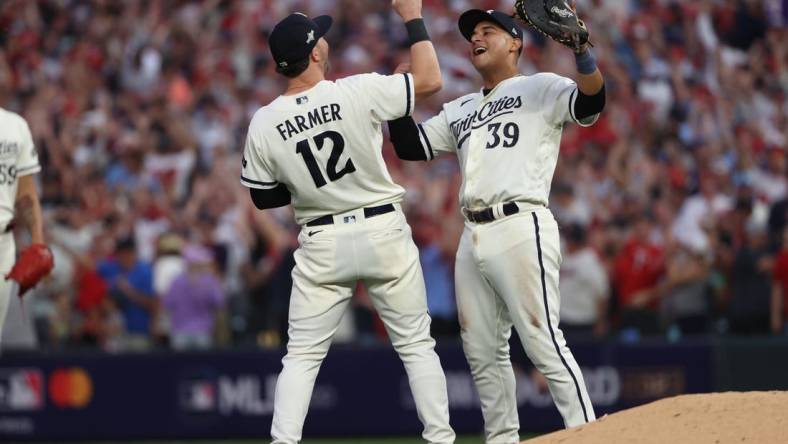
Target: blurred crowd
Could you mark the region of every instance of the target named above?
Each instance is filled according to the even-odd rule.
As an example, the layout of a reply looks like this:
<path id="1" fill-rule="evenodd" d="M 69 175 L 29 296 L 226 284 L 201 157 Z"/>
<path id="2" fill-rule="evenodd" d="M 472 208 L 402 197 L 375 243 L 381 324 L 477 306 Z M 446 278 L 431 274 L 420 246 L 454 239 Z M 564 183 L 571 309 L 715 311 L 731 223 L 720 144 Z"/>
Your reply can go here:
<path id="1" fill-rule="evenodd" d="M 284 89 L 267 50 L 267 35 L 278 20 L 294 11 L 332 15 L 336 23 L 327 37 L 331 45 L 332 79 L 362 72 L 391 73 L 407 56 L 405 28 L 384 0 L 252 0 L 222 1 L 4 0 L 0 5 L 0 105 L 22 114 L 29 123 L 42 164 L 39 180 L 47 238 L 56 256 L 55 273 L 24 302 L 41 347 L 94 347 L 110 351 L 280 345 L 286 338 L 287 310 L 297 229 L 289 208 L 257 212 L 239 181 L 240 152 L 251 115 Z M 585 18 L 607 87 L 607 106 L 598 124 L 590 128 L 566 126 L 550 204 L 562 227 L 564 256 L 561 273 L 562 325 L 570 338 L 618 338 L 630 341 L 653 334 L 674 339 L 697 334 L 784 334 L 788 303 L 788 190 L 786 152 L 788 148 L 788 2 L 781 0 L 577 0 L 578 11 Z M 447 156 L 428 163 L 399 161 L 388 144 L 383 149 L 393 178 L 408 189 L 404 207 L 420 250 L 436 336 L 458 336 L 454 302 L 453 257 L 463 222 L 456 202 L 460 180 L 456 159 Z M 445 89 L 417 107 L 417 120 L 432 116 L 443 103 L 480 88 L 479 79 L 468 60 L 468 45 L 457 29 L 458 14 L 471 8 L 511 10 L 511 0 L 424 0 L 425 18 L 441 62 Z M 576 72 L 572 52 L 529 31 L 521 64 L 522 73 L 549 71 L 571 76 Z M 361 285 L 336 340 L 366 343 L 381 340 L 384 334 Z"/>

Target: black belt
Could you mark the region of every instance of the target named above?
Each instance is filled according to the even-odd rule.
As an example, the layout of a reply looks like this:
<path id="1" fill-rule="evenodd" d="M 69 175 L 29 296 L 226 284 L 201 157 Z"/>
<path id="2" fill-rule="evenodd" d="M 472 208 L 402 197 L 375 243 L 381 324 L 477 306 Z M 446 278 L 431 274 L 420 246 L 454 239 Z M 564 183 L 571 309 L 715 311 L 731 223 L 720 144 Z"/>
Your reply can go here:
<path id="1" fill-rule="evenodd" d="M 365 218 L 369 218 L 375 216 L 395 211 L 395 208 L 393 204 L 387 204 L 379 206 L 363 208 Z M 334 223 L 334 215 L 325 215 L 312 220 L 304 225 L 310 227 L 326 225 L 330 225 Z"/>
<path id="2" fill-rule="evenodd" d="M 492 206 L 478 211 L 472 211 L 464 208 L 461 210 L 468 221 L 476 223 L 488 223 L 494 221 L 496 218 Z M 504 217 L 519 213 L 519 206 L 514 202 L 508 202 L 502 206 Z"/>

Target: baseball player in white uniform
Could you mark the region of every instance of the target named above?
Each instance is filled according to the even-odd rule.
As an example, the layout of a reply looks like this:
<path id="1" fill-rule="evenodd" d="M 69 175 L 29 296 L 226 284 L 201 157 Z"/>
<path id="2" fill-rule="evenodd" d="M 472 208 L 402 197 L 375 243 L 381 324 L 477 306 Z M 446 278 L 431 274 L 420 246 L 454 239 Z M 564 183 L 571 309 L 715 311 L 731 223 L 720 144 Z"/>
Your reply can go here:
<path id="1" fill-rule="evenodd" d="M 241 183 L 250 188 L 252 199 L 259 209 L 283 206 L 292 202 L 297 222 L 302 226 L 292 274 L 293 282 L 289 311 L 289 341 L 276 388 L 272 433 L 273 443 L 292 444 L 299 442 L 317 373 L 357 282 L 363 281 L 384 323 L 393 345 L 404 364 L 419 417 L 424 426 L 423 437 L 429 443 L 454 443 L 455 435 L 450 426 L 445 378 L 431 336 L 424 281 L 411 231 L 399 207 L 405 191 L 391 180 L 382 157 L 382 122 L 411 114 L 415 101 L 438 91 L 442 84 L 436 55 L 421 18 L 421 1 L 397 0 L 391 4 L 405 21 L 411 45 L 412 73 L 391 75 L 363 74 L 328 82 L 325 78 L 329 45 L 323 37 L 333 21 L 327 15 L 310 19 L 302 14 L 292 14 L 274 27 L 269 42 L 278 72 L 288 77 L 288 91 L 257 111 L 250 124 L 243 159 Z"/>
<path id="2" fill-rule="evenodd" d="M 11 298 L 23 294 L 51 270 L 53 265 L 51 253 L 44 243 L 43 229 L 40 205 L 33 177 L 41 169 L 28 125 L 22 117 L 12 112 L 0 108 L 0 272 L 3 277 L 0 281 L 0 333 L 4 324 Z M 17 259 L 15 242 L 13 229 L 15 225 L 24 226 L 29 230 L 32 243 Z"/>
<path id="3" fill-rule="evenodd" d="M 522 47 L 522 32 L 509 15 L 498 11 L 471 10 L 461 16 L 458 27 L 471 45 L 469 49 L 472 63 L 484 80 L 484 89 L 445 104 L 440 114 L 418 125 L 408 117 L 389 122 L 391 138 L 400 157 L 407 160 L 430 160 L 442 153 L 452 153 L 458 157 L 463 178 L 460 200 L 466 223 L 457 252 L 455 274 L 458 311 L 464 348 L 481 399 L 487 443 L 517 443 L 519 427 L 514 375 L 510 359 L 508 340 L 514 325 L 530 359 L 548 381 L 551 393 L 567 427 L 593 421 L 595 416 L 580 370 L 559 329 L 559 269 L 561 260 L 558 226 L 547 206 L 552 177 L 556 165 L 563 126 L 569 122 L 591 126 L 604 106 L 603 79 L 588 49 L 577 55 L 578 72 L 577 82 L 548 72 L 525 77 L 518 72 L 517 63 Z"/>

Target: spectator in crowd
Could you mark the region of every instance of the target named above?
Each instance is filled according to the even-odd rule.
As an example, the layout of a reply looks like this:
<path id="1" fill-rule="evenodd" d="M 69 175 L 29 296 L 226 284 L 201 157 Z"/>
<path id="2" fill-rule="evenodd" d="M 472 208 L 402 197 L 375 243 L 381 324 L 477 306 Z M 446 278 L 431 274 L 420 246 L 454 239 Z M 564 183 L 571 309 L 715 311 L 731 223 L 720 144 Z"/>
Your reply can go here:
<path id="1" fill-rule="evenodd" d="M 431 333 L 433 337 L 453 336 L 458 337 L 460 330 L 460 325 L 458 321 L 456 303 L 454 297 L 454 260 L 456 245 L 448 244 L 445 240 L 445 233 L 449 233 L 450 224 L 441 225 L 427 214 L 418 215 L 413 225 L 413 238 L 420 251 L 420 261 L 426 285 L 428 307 L 431 317 Z"/>
<path id="2" fill-rule="evenodd" d="M 138 259 L 136 251 L 136 243 L 133 238 L 127 237 L 118 241 L 115 249 L 115 253 L 112 257 L 104 259 L 98 263 L 97 270 L 102 279 L 107 283 L 109 294 L 123 315 L 125 329 L 122 348 L 129 350 L 147 350 L 151 345 L 151 319 L 157 305 L 153 288 L 153 276 L 151 264 Z"/>
<path id="3" fill-rule="evenodd" d="M 247 226 L 249 230 L 247 244 L 250 257 L 241 270 L 243 282 L 248 294 L 247 316 L 248 328 L 255 344 L 264 347 L 278 346 L 286 342 L 287 334 L 289 297 L 292 284 L 291 271 L 294 264 L 294 254 L 293 235 L 266 211 L 258 211 L 249 204 L 245 208 Z"/>
<path id="4" fill-rule="evenodd" d="M 214 270 L 214 260 L 211 250 L 199 245 L 189 245 L 184 248 L 183 255 L 186 265 L 186 270 L 174 279 L 162 300 L 163 307 L 171 321 L 171 347 L 176 350 L 199 349 L 208 349 L 214 345 L 214 331 L 216 327 L 216 320 L 226 301 L 226 296 L 221 283 Z"/>
<path id="5" fill-rule="evenodd" d="M 772 285 L 772 293 L 770 307 L 770 325 L 772 333 L 777 334 L 788 333 L 788 227 L 783 232 L 781 248 L 776 256 L 774 267 Z"/>
<path id="6" fill-rule="evenodd" d="M 186 264 L 181 251 L 183 247 L 183 240 L 177 233 L 166 233 L 159 237 L 157 243 L 156 256 L 153 263 L 153 285 L 156 296 L 160 301 L 168 292 L 174 280 L 184 272 Z M 155 340 L 160 343 L 165 342 L 169 338 L 170 326 L 170 320 L 165 310 L 158 309 L 155 313 L 152 328 L 152 333 Z M 161 309 L 161 302 L 156 306 Z"/>
<path id="7" fill-rule="evenodd" d="M 574 188 L 571 184 L 565 183 L 556 183 L 552 191 L 551 208 L 554 213 L 557 220 L 562 224 L 573 224 L 588 225 L 591 221 L 592 215 L 588 200 L 576 195 Z"/>
<path id="8" fill-rule="evenodd" d="M 665 255 L 664 248 L 652 241 L 652 217 L 650 213 L 643 212 L 634 217 L 631 233 L 615 260 L 614 278 L 616 287 L 620 317 L 620 327 L 625 337 L 634 339 L 642 335 L 657 335 L 660 331 L 657 309 L 659 293 L 658 280 L 663 276 L 665 268 Z"/>
<path id="9" fill-rule="evenodd" d="M 715 222 L 716 218 L 730 210 L 733 206 L 730 197 L 720 191 L 718 185 L 719 178 L 710 172 L 705 172 L 700 175 L 700 192 L 686 199 L 683 204 L 674 223 L 672 232 L 674 239 L 687 245 L 703 245 L 709 243 L 708 232 Z"/>
<path id="10" fill-rule="evenodd" d="M 771 284 L 774 266 L 774 259 L 768 251 L 768 240 L 766 227 L 756 223 L 748 223 L 744 244 L 736 253 L 731 274 L 731 291 L 727 309 L 730 333 L 741 335 L 767 334 L 770 330 L 770 305 L 772 288 Z"/>
<path id="11" fill-rule="evenodd" d="M 573 224 L 565 231 L 563 260 L 561 264 L 559 285 L 561 306 L 560 311 L 561 329 L 569 340 L 578 339 L 603 338 L 609 329 L 608 314 L 610 293 L 607 273 L 597 253 L 591 249 L 586 240 L 586 230 L 581 224 Z"/>
<path id="12" fill-rule="evenodd" d="M 700 243 L 696 245 L 690 245 L 680 242 L 673 242 L 666 254 L 666 267 L 665 276 L 658 290 L 660 294 L 662 322 L 663 327 L 673 327 L 680 335 L 694 335 L 707 333 L 710 327 L 711 315 L 709 300 L 710 298 L 708 284 L 711 263 L 708 244 Z"/>

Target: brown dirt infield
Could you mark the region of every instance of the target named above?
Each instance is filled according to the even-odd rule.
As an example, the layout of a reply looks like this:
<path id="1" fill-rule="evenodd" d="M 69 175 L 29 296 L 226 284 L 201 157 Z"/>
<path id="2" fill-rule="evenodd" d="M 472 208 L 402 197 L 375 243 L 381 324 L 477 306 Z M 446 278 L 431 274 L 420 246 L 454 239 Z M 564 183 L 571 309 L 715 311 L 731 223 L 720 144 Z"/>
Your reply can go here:
<path id="1" fill-rule="evenodd" d="M 608 444 L 612 443 L 663 444 L 742 444 L 788 444 L 788 392 L 770 391 L 766 392 L 734 392 L 685 395 L 659 400 L 645 405 L 608 415 L 592 423 L 525 441 L 520 444 Z"/>

